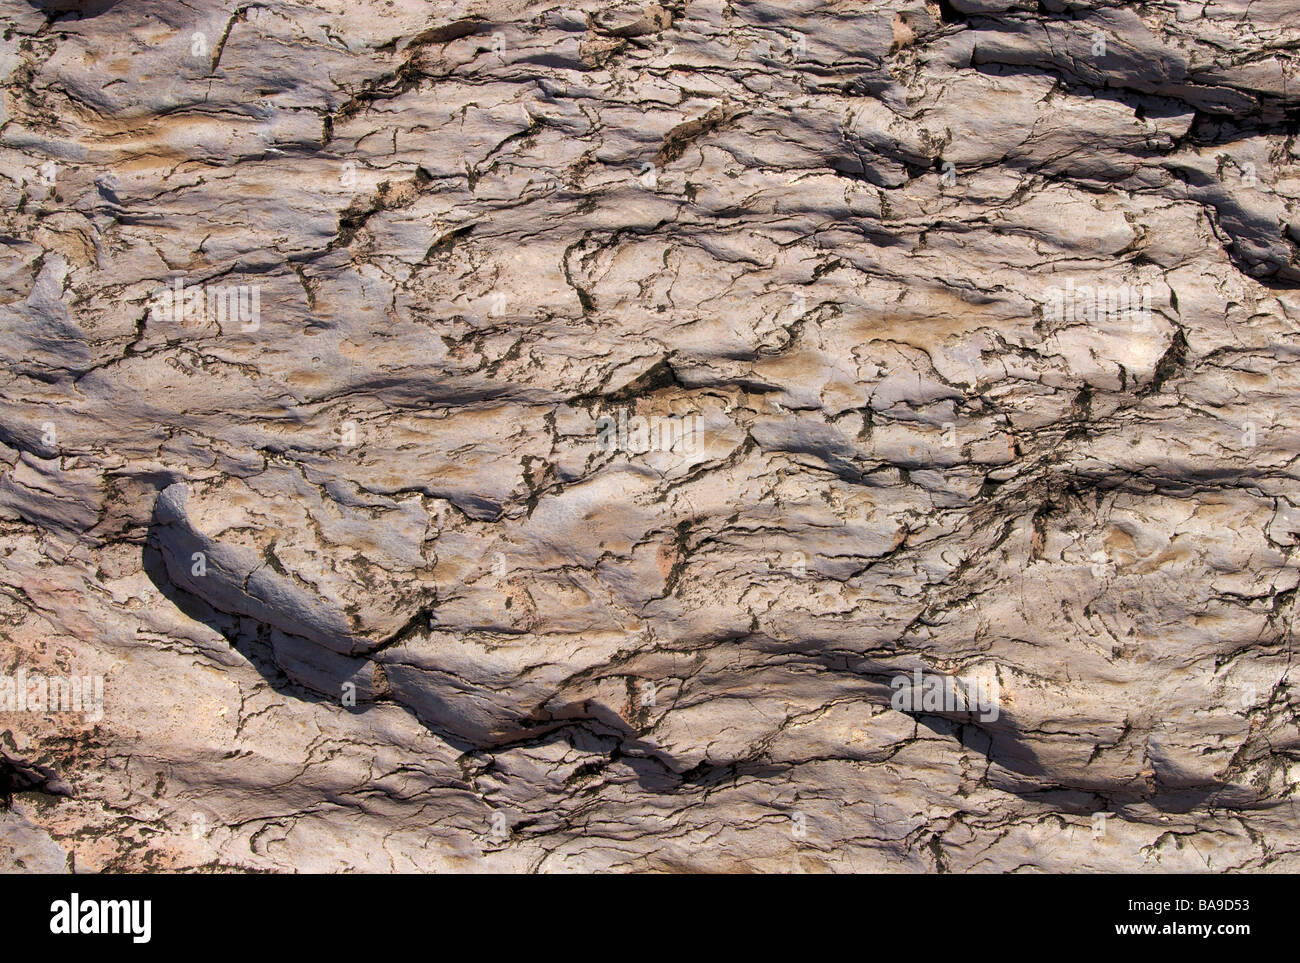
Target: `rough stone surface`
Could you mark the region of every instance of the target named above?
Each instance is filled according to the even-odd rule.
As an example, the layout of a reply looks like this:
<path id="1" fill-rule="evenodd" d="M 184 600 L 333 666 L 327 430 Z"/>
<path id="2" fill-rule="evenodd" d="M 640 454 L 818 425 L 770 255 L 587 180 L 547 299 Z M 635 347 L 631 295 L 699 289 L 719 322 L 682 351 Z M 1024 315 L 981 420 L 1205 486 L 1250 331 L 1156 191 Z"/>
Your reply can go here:
<path id="1" fill-rule="evenodd" d="M 1128 3 L 1009 0 L 640 3 L 383 0 L 4 0 L 0 64 L 0 675 L 102 676 L 104 713 L 0 711 L 0 868 L 89 869 L 572 871 L 1297 871 L 1299 751 L 1292 659 L 1300 520 L 1299 22 L 1293 0 Z M 897 707 L 897 677 L 996 679 L 998 712 Z M 602 415 L 648 425 L 694 428 L 674 449 L 601 444 Z M 161 295 L 184 288 L 237 296 L 170 313 Z"/>

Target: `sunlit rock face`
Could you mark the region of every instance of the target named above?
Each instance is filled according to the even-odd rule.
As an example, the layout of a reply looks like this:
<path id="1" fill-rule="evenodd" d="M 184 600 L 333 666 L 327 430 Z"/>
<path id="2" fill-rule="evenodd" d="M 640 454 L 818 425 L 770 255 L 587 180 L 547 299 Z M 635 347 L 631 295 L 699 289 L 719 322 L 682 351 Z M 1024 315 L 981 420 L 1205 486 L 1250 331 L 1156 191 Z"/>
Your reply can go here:
<path id="1" fill-rule="evenodd" d="M 0 868 L 69 870 L 820 871 L 1296 871 L 1299 745 L 1292 668 L 1300 505 L 1300 230 L 1295 2 L 722 2 L 545 4 L 406 0 L 24 2 L 4 5 L 0 139 Z"/>

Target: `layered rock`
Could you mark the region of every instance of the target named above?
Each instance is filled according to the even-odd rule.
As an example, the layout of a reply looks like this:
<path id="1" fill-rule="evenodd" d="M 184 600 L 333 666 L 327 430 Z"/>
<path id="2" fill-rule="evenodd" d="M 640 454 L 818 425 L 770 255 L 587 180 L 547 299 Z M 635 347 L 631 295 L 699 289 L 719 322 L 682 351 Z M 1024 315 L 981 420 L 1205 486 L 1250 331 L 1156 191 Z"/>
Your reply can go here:
<path id="1" fill-rule="evenodd" d="M 1297 741 L 1291 669 L 1296 578 L 1298 234 L 1295 54 L 1300 30 L 1285 1 L 1126 4 L 967 0 L 949 2 L 581 4 L 348 0 L 76 4 L 26 0 L 5 11 L 0 166 L 5 245 L 0 250 L 0 676 L 103 677 L 103 713 L 0 709 L 0 864 L 10 868 L 290 870 L 1295 870 Z"/>

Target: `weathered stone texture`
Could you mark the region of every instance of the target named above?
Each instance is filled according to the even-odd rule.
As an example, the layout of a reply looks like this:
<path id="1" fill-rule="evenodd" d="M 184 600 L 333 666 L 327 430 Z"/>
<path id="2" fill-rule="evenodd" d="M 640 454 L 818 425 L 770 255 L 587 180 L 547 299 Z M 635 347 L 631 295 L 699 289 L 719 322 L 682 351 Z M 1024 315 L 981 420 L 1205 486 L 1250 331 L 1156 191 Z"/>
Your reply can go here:
<path id="1" fill-rule="evenodd" d="M 1292 663 L 1300 508 L 1299 20 L 1292 0 L 1124 3 L 1010 0 L 537 4 L 510 0 L 4 1 L 0 64 L 0 674 L 103 675 L 104 714 L 0 712 L 0 866 L 11 869 L 1006 871 L 1300 870 L 1295 802 L 1300 762 Z M 893 681 L 914 672 L 997 681 L 997 713 L 898 710 Z M 676 450 L 645 450 L 645 427 L 686 432 Z M 206 300 L 169 311 L 177 281 Z"/>

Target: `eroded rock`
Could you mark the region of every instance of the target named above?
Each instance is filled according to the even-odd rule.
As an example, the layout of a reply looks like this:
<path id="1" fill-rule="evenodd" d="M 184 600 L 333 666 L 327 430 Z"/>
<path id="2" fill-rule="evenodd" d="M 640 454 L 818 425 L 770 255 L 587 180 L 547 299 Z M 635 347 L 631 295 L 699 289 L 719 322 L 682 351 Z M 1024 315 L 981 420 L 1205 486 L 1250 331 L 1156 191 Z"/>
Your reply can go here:
<path id="1" fill-rule="evenodd" d="M 83 869 L 976 871 L 1295 870 L 1296 721 L 1290 673 L 1297 570 L 1297 198 L 1295 23 L 1285 0 L 1144 6 L 992 0 L 842 4 L 386 2 L 31 3 L 4 13 L 0 281 L 0 684 L 21 669 L 47 679 L 103 677 L 104 714 L 0 707 L 0 760 L 11 774 L 0 866 Z"/>

